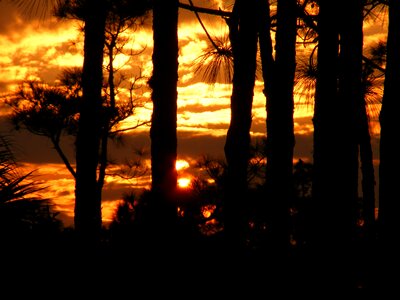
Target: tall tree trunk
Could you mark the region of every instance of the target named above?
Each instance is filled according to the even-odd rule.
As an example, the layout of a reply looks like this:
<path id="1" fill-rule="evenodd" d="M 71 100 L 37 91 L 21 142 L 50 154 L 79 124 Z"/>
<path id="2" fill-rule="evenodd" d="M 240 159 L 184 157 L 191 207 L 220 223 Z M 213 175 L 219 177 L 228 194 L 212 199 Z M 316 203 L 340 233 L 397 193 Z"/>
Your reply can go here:
<path id="1" fill-rule="evenodd" d="M 272 238 L 272 247 L 274 247 L 276 253 L 284 257 L 287 253 L 289 242 L 289 209 L 293 196 L 293 165 L 294 131 L 293 115 L 294 103 L 293 94 L 296 59 L 296 40 L 297 0 L 284 1 L 279 0 L 277 8 L 276 51 L 274 65 L 270 70 L 265 70 L 264 73 L 273 72 L 269 75 L 265 75 L 263 79 L 273 83 L 266 85 L 267 91 L 267 158 L 266 183 L 267 201 L 269 202 L 271 211 L 270 218 L 270 222 Z M 263 44 L 260 36 L 261 51 L 264 50 Z M 263 64 L 271 59 L 264 60 L 264 56 L 262 53 Z M 270 47 L 268 44 L 267 53 Z"/>
<path id="2" fill-rule="evenodd" d="M 359 132 L 359 137 L 360 157 L 362 181 L 361 180 L 362 190 L 362 195 L 363 199 L 362 208 L 363 211 L 362 216 L 366 227 L 365 232 L 369 235 L 373 234 L 375 230 L 375 187 L 376 183 L 375 178 L 375 173 L 373 163 L 373 154 L 371 141 L 371 137 L 369 129 L 369 121 L 367 116 L 365 100 L 361 105 L 361 116 Z"/>
<path id="3" fill-rule="evenodd" d="M 315 279 L 318 279 L 318 275 L 328 273 L 327 268 L 332 266 L 328 264 L 328 259 L 332 245 L 337 241 L 327 237 L 335 234 L 335 225 L 339 205 L 338 200 L 340 196 L 334 184 L 341 177 L 337 177 L 342 166 L 341 158 L 339 156 L 342 144 L 333 139 L 339 131 L 335 126 L 338 116 L 333 113 L 332 107 L 337 101 L 337 89 L 339 38 L 339 34 L 334 15 L 337 10 L 337 4 L 331 1 L 321 1 L 320 4 L 318 22 L 319 35 L 318 54 L 318 71 L 316 85 L 316 90 L 313 123 L 314 121 L 314 145 L 313 156 L 314 164 L 313 191 L 312 219 L 309 223 L 311 227 L 309 229 L 311 234 L 310 239 L 310 244 L 313 251 L 311 256 L 313 260 L 313 264 L 317 269 L 313 274 L 318 274 Z M 327 284 L 324 282 L 318 282 L 318 284 Z M 321 265 L 317 266 L 320 260 Z"/>
<path id="4" fill-rule="evenodd" d="M 358 256 L 355 250 L 360 237 L 356 233 L 359 212 L 358 183 L 359 142 L 360 130 L 365 123 L 362 124 L 363 114 L 365 107 L 362 84 L 363 21 L 363 0 L 356 0 L 349 3 L 345 1 L 342 2 L 342 7 L 346 6 L 346 10 L 343 14 L 343 19 L 340 23 L 340 56 L 339 95 L 340 107 L 345 107 L 342 111 L 342 137 L 345 143 L 341 143 L 343 150 L 342 163 L 344 167 L 342 175 L 343 184 L 342 182 L 343 192 L 339 203 L 338 209 L 340 209 L 338 231 L 339 247 L 343 248 L 339 250 L 339 254 L 342 255 L 341 262 L 346 268 L 340 268 L 344 270 L 343 283 L 343 287 L 356 287 L 359 267 L 357 263 Z M 349 265 L 349 261 L 354 262 Z"/>
<path id="5" fill-rule="evenodd" d="M 153 29 L 154 47 L 152 59 L 153 59 L 153 74 L 150 81 L 150 86 L 152 90 L 153 111 L 151 128 L 150 132 L 151 142 L 152 189 L 156 208 L 160 213 L 160 217 L 171 218 L 176 214 L 172 204 L 173 197 L 176 191 L 177 185 L 177 174 L 175 166 L 177 155 L 177 91 L 178 69 L 178 0 L 156 0 L 153 4 Z"/>
<path id="6" fill-rule="evenodd" d="M 101 98 L 102 84 L 103 51 L 105 36 L 105 23 L 106 17 L 105 0 L 96 1 L 89 0 L 84 3 L 85 23 L 84 32 L 85 36 L 84 41 L 84 59 L 82 79 L 83 98 L 82 103 L 79 121 L 79 127 L 76 142 L 76 181 L 75 194 L 76 198 L 75 205 L 75 227 L 78 232 L 85 242 L 95 242 L 99 237 L 101 226 L 101 196 L 98 192 L 97 185 L 97 169 L 99 158 L 99 150 L 102 124 L 101 119 L 102 96 Z"/>
<path id="7" fill-rule="evenodd" d="M 319 30 L 318 71 L 314 123 L 314 179 L 313 183 L 314 213 L 314 234 L 311 242 L 316 246 L 317 256 L 321 261 L 316 262 L 321 272 L 326 276 L 318 283 L 323 287 L 336 287 L 343 288 L 350 287 L 354 268 L 353 264 L 346 264 L 351 257 L 357 215 L 356 206 L 358 198 L 357 192 L 358 176 L 358 148 L 357 129 L 360 121 L 358 108 L 362 99 L 361 90 L 362 25 L 362 1 L 354 1 L 350 4 L 346 2 L 346 10 L 341 12 L 342 20 L 338 29 L 334 16 L 343 3 L 335 3 L 328 1 L 320 1 Z M 339 105 L 342 109 L 338 112 L 332 109 L 332 105 Z M 340 60 L 338 55 L 340 33 Z M 340 277 L 335 276 L 338 272 L 342 273 Z"/>
<path id="8" fill-rule="evenodd" d="M 231 24 L 231 42 L 233 47 L 234 59 L 234 64 L 233 87 L 231 99 L 231 119 L 226 139 L 225 148 L 225 154 L 228 165 L 228 180 L 226 200 L 224 205 L 225 215 L 225 231 L 228 241 L 235 249 L 239 249 L 245 244 L 244 236 L 246 224 L 245 217 L 243 213 L 243 201 L 245 200 L 247 189 L 247 171 L 249 158 L 250 144 L 250 132 L 252 117 L 252 108 L 255 80 L 257 45 L 257 33 L 256 22 L 254 15 L 255 0 L 237 0 L 234 9 L 238 14 L 237 24 Z M 237 18 L 234 14 L 233 18 Z"/>
<path id="9" fill-rule="evenodd" d="M 398 148 L 395 137 L 400 133 L 400 124 L 397 119 L 400 108 L 400 103 L 398 93 L 398 89 L 400 82 L 400 2 L 395 0 L 389 0 L 389 25 L 387 43 L 387 60 L 384 87 L 384 93 L 380 118 L 381 131 L 380 142 L 379 190 L 379 235 L 383 246 L 381 254 L 383 258 L 387 258 L 383 267 L 388 274 L 393 274 L 389 271 L 389 267 L 393 264 L 393 260 L 397 260 L 399 248 L 396 241 L 400 231 L 400 225 L 398 217 L 400 209 L 398 182 L 398 174 L 400 167 L 400 161 L 398 157 Z"/>
<path id="10" fill-rule="evenodd" d="M 374 272 L 374 253 L 376 238 L 375 205 L 375 178 L 373 162 L 373 154 L 371 142 L 371 138 L 369 128 L 369 121 L 367 115 L 365 99 L 362 101 L 360 109 L 359 140 L 361 171 L 362 204 L 361 209 L 362 213 L 360 217 L 362 218 L 363 222 L 361 229 L 362 233 L 359 239 L 359 246 L 358 250 L 359 256 L 359 271 L 361 275 L 360 279 L 365 287 L 370 287 L 375 284 L 372 280 Z"/>

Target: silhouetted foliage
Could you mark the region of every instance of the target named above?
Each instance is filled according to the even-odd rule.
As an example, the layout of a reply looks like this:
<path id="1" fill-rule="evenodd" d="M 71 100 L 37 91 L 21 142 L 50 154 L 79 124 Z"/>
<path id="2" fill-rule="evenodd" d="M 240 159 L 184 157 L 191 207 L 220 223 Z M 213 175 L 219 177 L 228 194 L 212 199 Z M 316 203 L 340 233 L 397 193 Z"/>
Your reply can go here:
<path id="1" fill-rule="evenodd" d="M 4 244 L 8 244 L 8 248 L 11 252 L 20 246 L 28 242 L 49 242 L 46 240 L 52 237 L 61 230 L 62 223 L 56 218 L 58 213 L 54 212 L 53 208 L 49 200 L 41 198 L 38 193 L 45 188 L 40 184 L 34 180 L 32 172 L 21 174 L 11 149 L 10 141 L 5 136 L 0 136 L 0 238 Z"/>

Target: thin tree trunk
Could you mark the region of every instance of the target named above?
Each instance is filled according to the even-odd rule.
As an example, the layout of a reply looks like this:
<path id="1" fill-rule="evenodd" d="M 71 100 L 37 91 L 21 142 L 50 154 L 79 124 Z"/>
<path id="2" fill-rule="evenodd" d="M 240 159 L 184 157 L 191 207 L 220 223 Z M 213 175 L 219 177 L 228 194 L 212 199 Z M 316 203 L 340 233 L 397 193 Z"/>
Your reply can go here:
<path id="1" fill-rule="evenodd" d="M 373 154 L 371 141 L 371 137 L 369 129 L 369 124 L 366 109 L 365 103 L 362 108 L 361 122 L 360 126 L 361 126 L 359 134 L 360 156 L 361 167 L 362 181 L 363 208 L 363 217 L 366 227 L 372 229 L 370 230 L 366 229 L 367 232 L 374 231 L 373 229 L 375 226 L 375 185 L 376 185 L 373 162 Z"/>
<path id="2" fill-rule="evenodd" d="M 398 121 L 398 114 L 400 110 L 400 102 L 398 98 L 398 89 L 400 82 L 400 2 L 395 0 L 389 0 L 389 25 L 387 43 L 387 58 L 385 79 L 384 86 L 384 93 L 380 118 L 381 131 L 380 148 L 379 185 L 379 236 L 382 244 L 381 257 L 384 262 L 382 271 L 389 274 L 393 274 L 390 270 L 391 266 L 394 266 L 394 261 L 398 261 L 398 253 L 399 249 L 397 240 L 400 230 L 400 224 L 398 216 L 400 210 L 399 191 L 398 187 L 399 181 L 398 173 L 400 169 L 400 161 L 398 157 L 397 137 L 400 131 L 400 124 Z"/>
<path id="3" fill-rule="evenodd" d="M 374 285 L 373 279 L 374 269 L 374 254 L 376 238 L 375 205 L 375 178 L 373 162 L 373 154 L 369 129 L 369 124 L 366 109 L 365 101 L 363 98 L 360 109 L 361 109 L 361 116 L 359 132 L 359 143 L 360 153 L 361 173 L 362 177 L 361 181 L 362 195 L 362 212 L 361 217 L 363 220 L 362 229 L 361 227 L 362 235 L 360 241 L 359 256 L 361 279 L 365 287 L 368 288 Z"/>
<path id="4" fill-rule="evenodd" d="M 233 87 L 231 99 L 231 120 L 227 135 L 225 146 L 225 154 L 228 165 L 228 178 L 227 193 L 224 206 L 225 214 L 225 231 L 228 242 L 233 244 L 234 249 L 238 249 L 244 246 L 244 234 L 246 225 L 243 208 L 247 190 L 247 171 L 249 158 L 250 144 L 250 132 L 252 117 L 252 104 L 254 91 L 256 66 L 257 44 L 257 33 L 256 22 L 254 15 L 255 0 L 247 1 L 241 0 L 237 0 L 234 9 L 238 14 L 238 24 L 230 24 L 231 42 L 233 47 L 234 59 L 234 64 Z"/>
<path id="5" fill-rule="evenodd" d="M 79 127 L 76 142 L 76 183 L 75 194 L 76 198 L 75 207 L 75 227 L 78 232 L 85 242 L 91 243 L 96 241 L 99 237 L 102 222 L 101 217 L 101 200 L 98 193 L 97 184 L 97 169 L 99 158 L 99 152 L 101 129 L 101 122 L 100 118 L 102 102 L 101 92 L 102 90 L 102 71 L 105 24 L 106 16 L 104 0 L 99 1 L 89 0 L 85 4 L 85 24 L 84 31 L 85 35 L 84 46 L 84 59 L 82 79 L 83 98 L 82 103 L 79 121 Z"/>
<path id="6" fill-rule="evenodd" d="M 104 186 L 106 173 L 106 169 L 108 165 L 108 144 L 109 134 L 112 126 L 111 125 L 112 120 L 116 113 L 116 100 L 114 78 L 114 50 L 116 43 L 116 37 L 112 36 L 110 43 L 106 45 L 108 52 L 109 65 L 108 68 L 108 80 L 109 92 L 110 104 L 103 114 L 103 121 L 101 135 L 100 145 L 99 166 L 97 185 L 98 193 L 101 200 L 102 197 L 102 190 Z"/>

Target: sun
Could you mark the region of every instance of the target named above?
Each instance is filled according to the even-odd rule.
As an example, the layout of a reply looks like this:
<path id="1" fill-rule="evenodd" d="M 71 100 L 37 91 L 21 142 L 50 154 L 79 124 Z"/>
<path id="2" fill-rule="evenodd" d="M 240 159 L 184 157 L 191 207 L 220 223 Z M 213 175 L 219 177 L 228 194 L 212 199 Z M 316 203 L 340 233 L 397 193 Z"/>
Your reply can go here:
<path id="1" fill-rule="evenodd" d="M 191 180 L 190 178 L 182 177 L 184 178 L 179 178 L 178 181 L 178 185 L 181 189 L 182 188 L 186 189 L 190 187 Z"/>
<path id="2" fill-rule="evenodd" d="M 175 167 L 177 171 L 179 171 L 189 168 L 190 165 L 189 164 L 186 160 L 180 159 L 179 158 L 176 162 Z"/>

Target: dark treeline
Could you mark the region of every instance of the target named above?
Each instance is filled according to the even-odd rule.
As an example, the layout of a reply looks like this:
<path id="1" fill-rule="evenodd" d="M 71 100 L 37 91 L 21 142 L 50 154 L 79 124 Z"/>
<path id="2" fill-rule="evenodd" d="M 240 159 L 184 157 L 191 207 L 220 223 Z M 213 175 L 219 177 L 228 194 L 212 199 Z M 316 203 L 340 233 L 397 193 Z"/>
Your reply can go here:
<path id="1" fill-rule="evenodd" d="M 60 261 L 60 267 L 83 278 L 79 270 L 99 271 L 102 267 L 116 275 L 113 280 L 145 280 L 149 276 L 154 284 L 164 281 L 173 282 L 170 271 L 175 270 L 177 285 L 194 284 L 197 288 L 215 284 L 222 290 L 246 289 L 266 294 L 278 289 L 339 291 L 390 288 L 391 277 L 384 271 L 397 261 L 398 210 L 399 204 L 396 188 L 398 164 L 395 147 L 397 95 L 400 65 L 400 6 L 397 1 L 361 0 L 348 1 L 288 0 L 235 0 L 230 11 L 206 9 L 176 0 L 133 1 L 53 1 L 58 16 L 78 19 L 84 22 L 84 63 L 76 78 L 58 90 L 41 91 L 40 86 L 30 83 L 31 97 L 19 91 L 7 101 L 14 109 L 13 122 L 50 139 L 75 180 L 75 228 L 62 228 L 49 202 L 35 198 L 42 188 L 33 182 L 25 183 L 31 174 L 18 174 L 10 145 L 6 138 L 2 138 L 0 146 L 0 237 L 9 246 L 7 254 L 23 253 L 13 256 L 19 263 L 37 267 L 37 257 Z M 152 60 L 153 72 L 148 84 L 152 91 L 153 112 L 151 122 L 151 189 L 141 194 L 125 195 L 109 228 L 102 227 L 101 208 L 102 191 L 107 165 L 107 141 L 115 136 L 114 125 L 133 113 L 133 104 L 124 110 L 115 103 L 115 71 L 112 63 L 113 51 L 118 51 L 118 34 L 112 28 L 126 28 L 145 17 L 152 18 L 154 44 Z M 225 145 L 225 160 L 218 160 L 205 156 L 197 162 L 204 174 L 193 181 L 190 190 L 178 189 L 176 168 L 177 151 L 178 21 L 179 9 L 193 11 L 205 31 L 211 50 L 200 62 L 210 64 L 204 72 L 216 80 L 221 61 L 227 62 L 225 73 L 232 74 L 231 117 Z M 309 94 L 313 102 L 314 145 L 312 162 L 294 161 L 295 138 L 293 112 L 296 86 L 316 87 L 302 92 Z M 375 218 L 375 179 L 368 110 L 372 87 L 383 83 L 384 90 L 380 115 L 381 130 L 379 180 L 379 216 Z M 383 51 L 367 56 L 363 44 L 363 22 L 388 9 L 388 39 Z M 18 99 L 29 100 L 50 99 L 53 106 L 67 107 L 64 103 L 74 103 L 66 114 L 46 112 L 51 118 L 50 126 L 59 131 L 48 131 L 45 126 L 32 122 L 32 113 L 18 111 Z M 254 144 L 250 134 L 255 78 L 263 79 L 266 105 L 266 137 Z M 202 13 L 225 19 L 229 32 L 229 45 L 221 44 L 209 34 L 201 19 Z M 59 147 L 59 139 L 64 130 L 75 137 L 76 167 L 72 167 Z M 304 43 L 312 48 L 306 61 L 296 53 L 297 45 Z M 23 8 L 41 1 L 15 1 Z M 103 60 L 108 53 L 110 64 L 104 73 Z M 108 83 L 104 90 L 104 76 Z"/>

